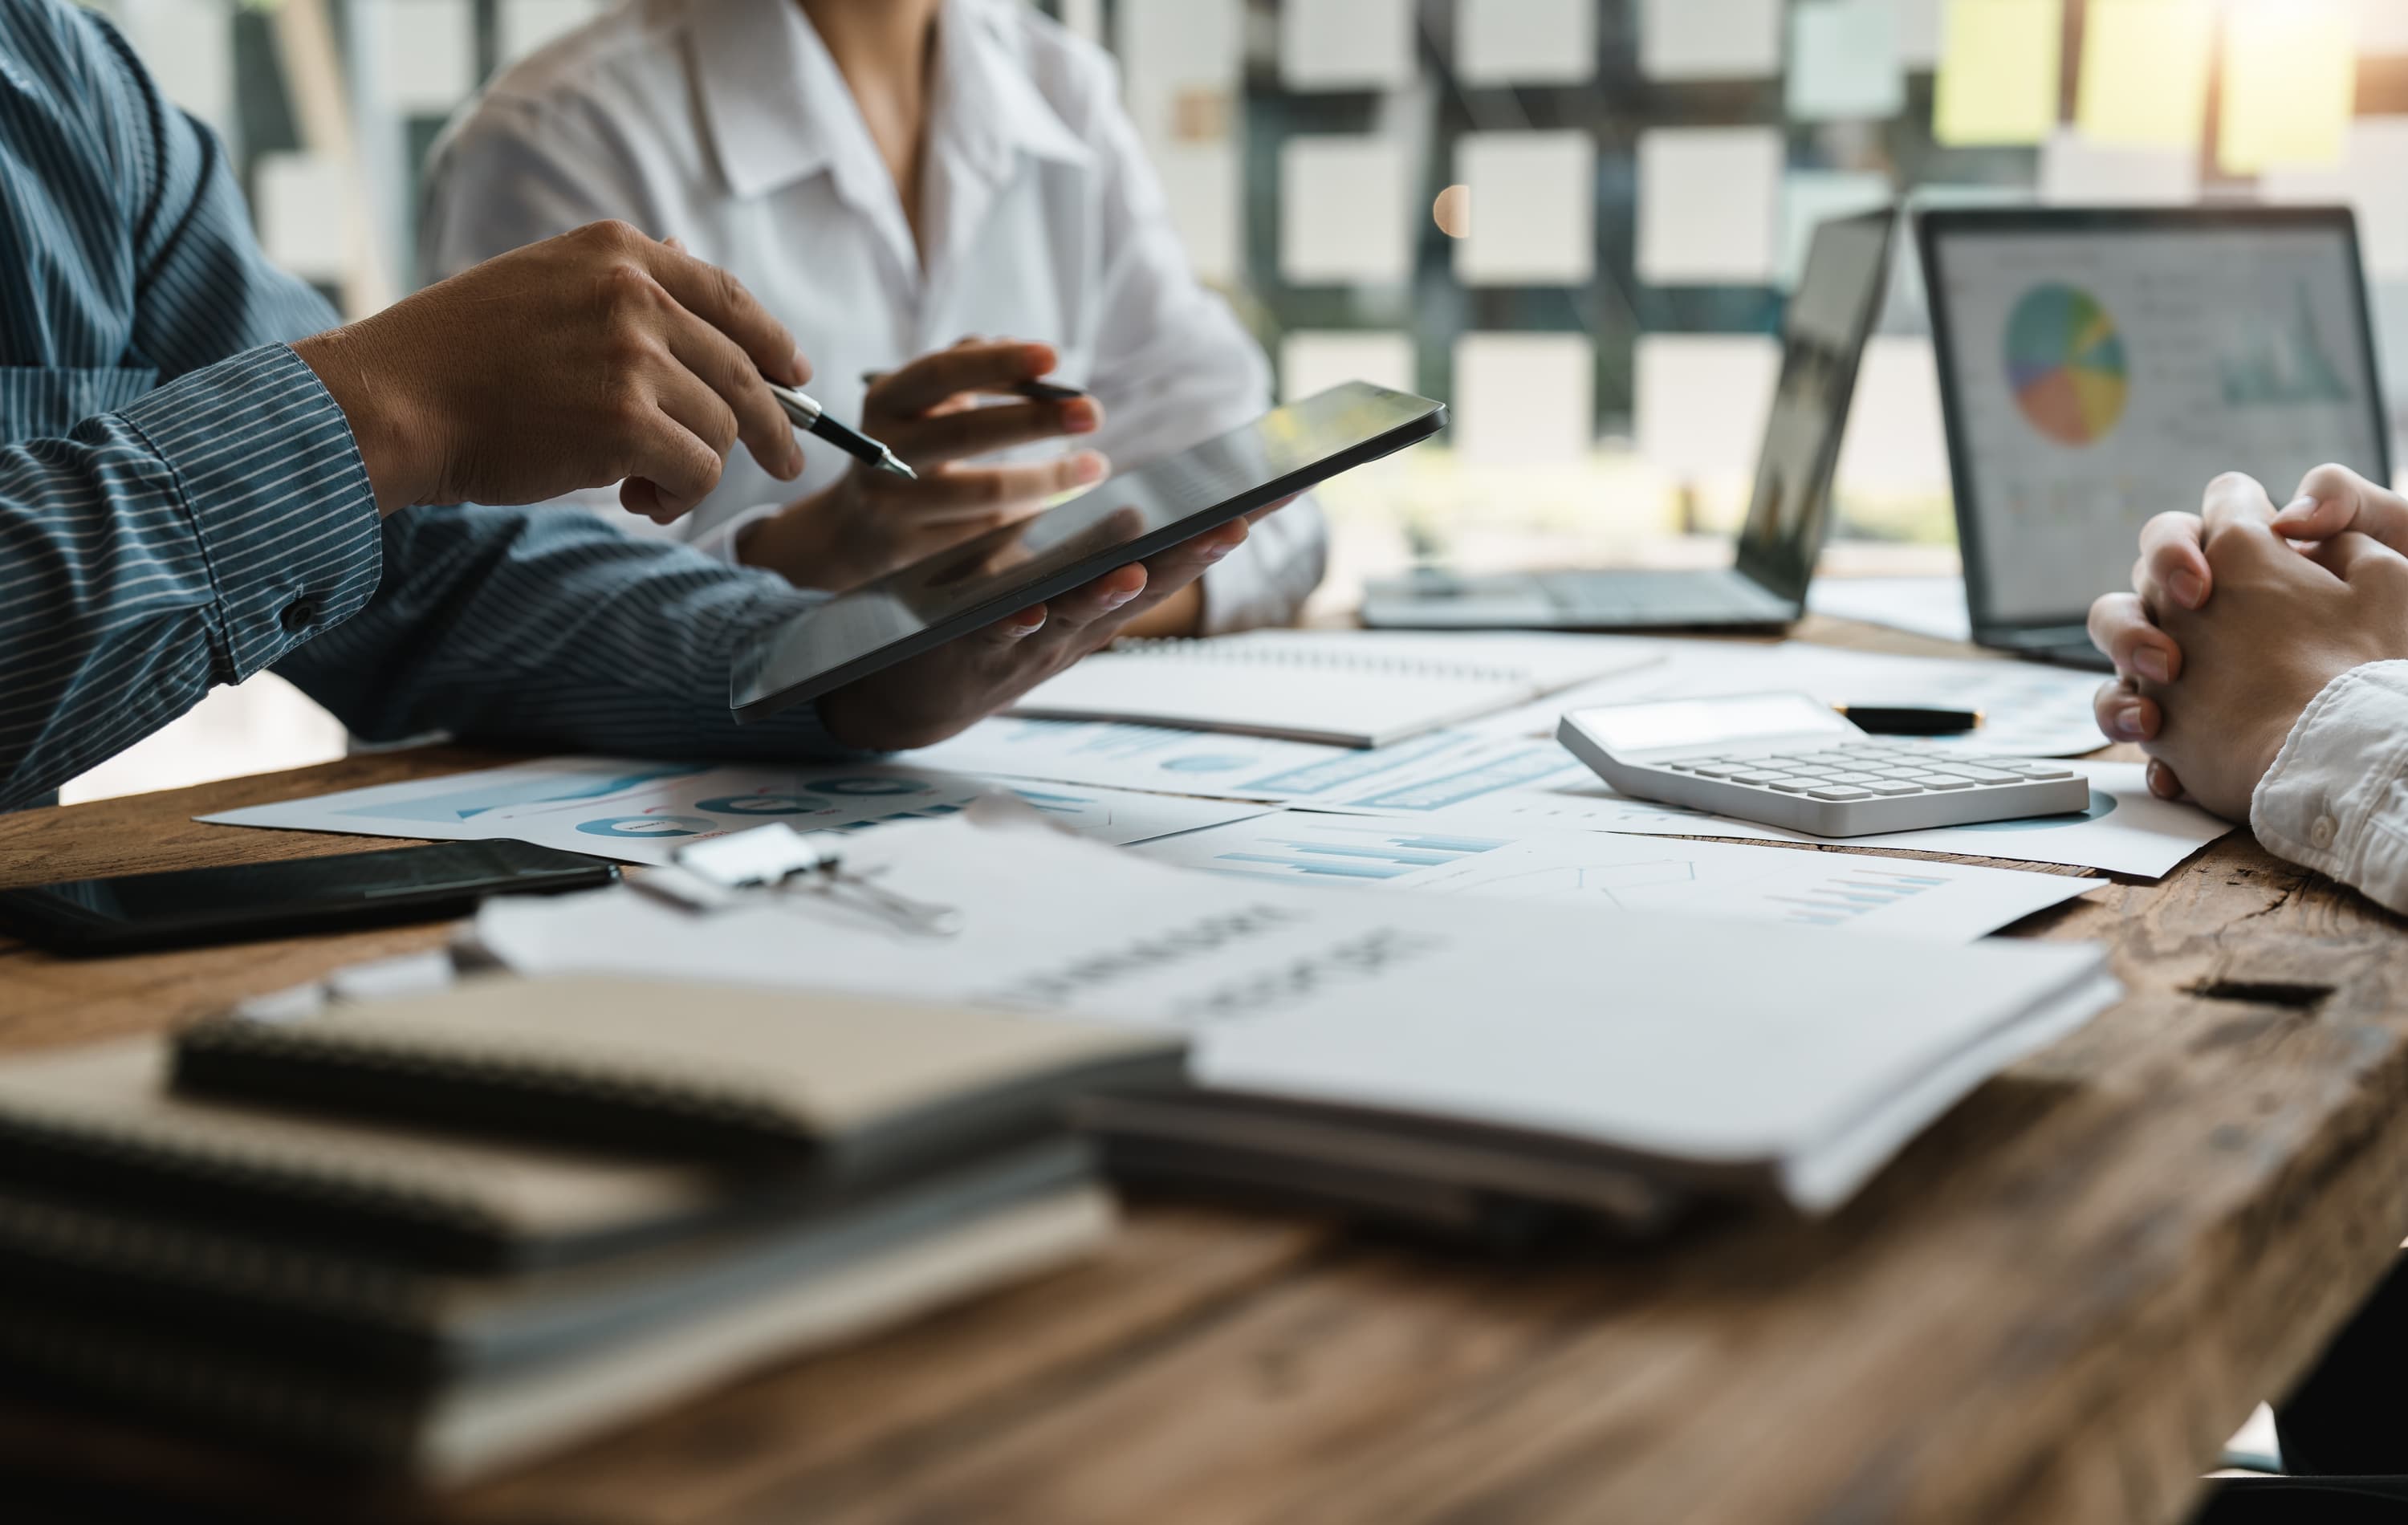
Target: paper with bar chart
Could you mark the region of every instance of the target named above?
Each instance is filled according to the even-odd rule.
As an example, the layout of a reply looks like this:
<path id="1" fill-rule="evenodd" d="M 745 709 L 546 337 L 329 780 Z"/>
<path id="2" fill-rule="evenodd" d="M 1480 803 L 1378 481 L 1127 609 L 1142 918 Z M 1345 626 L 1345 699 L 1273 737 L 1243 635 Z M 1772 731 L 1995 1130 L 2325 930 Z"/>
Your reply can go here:
<path id="1" fill-rule="evenodd" d="M 638 864 L 666 865 L 680 847 L 698 840 L 777 822 L 803 830 L 851 830 L 887 822 L 944 817 L 987 797 L 1015 799 L 1077 834 L 1115 845 L 1261 814 L 1268 806 L 1107 789 L 1007 783 L 876 765 L 709 765 L 563 757 L 238 810 L 200 819 L 224 824 L 421 839 L 519 841 Z"/>
<path id="2" fill-rule="evenodd" d="M 1607 911 L 1675 911 L 1833 929 L 1967 942 L 2097 887 L 2097 881 L 2022 871 L 1813 851 L 1579 831 L 1555 831 L 1517 837 L 1459 833 L 1415 822 L 1334 816 L 1290 811 L 1160 840 L 1132 849 L 1157 861 L 1223 873 L 1320 884 L 1559 901 Z"/>
<path id="3" fill-rule="evenodd" d="M 909 755 L 912 767 L 1098 787 L 1161 791 L 1355 811 L 1415 813 L 1460 805 L 1502 790 L 1554 786 L 1589 776 L 1585 768 L 1552 741 L 1457 729 L 1436 731 L 1380 748 L 1363 749 L 1128 724 L 998 718 L 977 725 L 952 741 Z"/>

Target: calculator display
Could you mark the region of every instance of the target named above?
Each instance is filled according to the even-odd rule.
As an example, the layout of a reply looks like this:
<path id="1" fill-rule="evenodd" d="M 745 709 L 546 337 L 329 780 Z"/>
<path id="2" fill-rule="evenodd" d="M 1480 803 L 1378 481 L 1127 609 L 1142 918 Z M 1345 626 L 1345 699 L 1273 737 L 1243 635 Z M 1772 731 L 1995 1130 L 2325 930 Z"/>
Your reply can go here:
<path id="1" fill-rule="evenodd" d="M 1605 707 L 1578 712 L 1574 719 L 1612 753 L 1633 753 L 1682 747 L 1717 746 L 1765 738 L 1820 732 L 1847 733 L 1855 727 L 1828 707 L 1802 694 L 1771 694 L 1701 700 L 1671 701 Z"/>

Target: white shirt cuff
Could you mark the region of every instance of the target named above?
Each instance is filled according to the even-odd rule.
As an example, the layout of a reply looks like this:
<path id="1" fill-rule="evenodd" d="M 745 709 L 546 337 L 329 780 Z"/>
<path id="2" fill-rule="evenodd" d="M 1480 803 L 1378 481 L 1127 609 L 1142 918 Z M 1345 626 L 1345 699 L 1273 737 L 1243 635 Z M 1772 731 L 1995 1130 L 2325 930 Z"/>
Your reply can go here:
<path id="1" fill-rule="evenodd" d="M 2393 911 L 2408 911 L 2408 660 L 2365 664 L 2332 680 L 2304 711 L 2253 794 L 2249 824 L 2268 851 L 2350 885 Z"/>

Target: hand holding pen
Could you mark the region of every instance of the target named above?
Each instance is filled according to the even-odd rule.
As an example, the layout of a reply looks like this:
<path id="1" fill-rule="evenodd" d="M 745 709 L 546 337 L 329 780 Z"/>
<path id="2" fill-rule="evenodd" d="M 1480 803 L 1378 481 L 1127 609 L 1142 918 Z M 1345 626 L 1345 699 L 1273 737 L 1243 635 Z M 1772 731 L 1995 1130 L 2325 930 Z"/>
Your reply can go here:
<path id="1" fill-rule="evenodd" d="M 1069 389 L 1041 384 L 1042 397 L 1023 391 L 1054 367 L 1058 358 L 1048 345 L 1009 341 L 966 340 L 875 377 L 865 396 L 857 448 L 818 427 L 810 429 L 865 462 L 833 485 L 752 526 L 738 549 L 743 561 L 781 571 L 800 585 L 836 589 L 853 585 L 1037 511 L 1051 497 L 1103 481 L 1110 468 L 1096 451 L 1073 451 L 1042 462 L 984 463 L 977 458 L 1036 441 L 1093 433 L 1104 418 L 1096 399 Z M 917 471 L 910 480 L 882 464 L 886 453 Z"/>

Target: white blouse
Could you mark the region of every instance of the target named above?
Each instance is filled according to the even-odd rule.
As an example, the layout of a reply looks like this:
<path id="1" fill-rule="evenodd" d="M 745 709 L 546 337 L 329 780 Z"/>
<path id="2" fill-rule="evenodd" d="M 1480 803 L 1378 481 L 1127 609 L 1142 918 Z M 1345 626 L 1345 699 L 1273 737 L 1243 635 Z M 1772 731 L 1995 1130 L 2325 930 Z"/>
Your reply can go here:
<path id="1" fill-rule="evenodd" d="M 631 0 L 508 70 L 448 128 L 433 157 L 420 231 L 420 275 L 428 280 L 596 219 L 618 216 L 734 272 L 795 333 L 816 372 L 810 391 L 839 418 L 858 418 L 866 371 L 885 370 L 968 335 L 1043 340 L 1061 353 L 1060 376 L 1096 394 L 1107 414 L 1097 434 L 1014 452 L 1024 459 L 1090 445 L 1125 471 L 1251 420 L 1269 404 L 1269 367 L 1225 302 L 1197 282 L 1176 237 L 1160 187 L 1119 99 L 1114 63 L 1018 0 L 946 0 L 939 17 L 924 184 L 924 267 L 896 188 L 838 67 L 796 0 Z M 1321 516 L 1308 498 L 1270 517 L 1204 582 L 1208 629 L 1289 620 L 1320 579 L 1326 552 Z M 810 440 L 804 478 L 781 484 L 738 448 L 717 488 L 673 532 L 726 556 L 737 531 L 765 511 L 829 485 L 852 463 Z M 633 530 L 652 527 L 608 495 L 580 495 Z"/>

